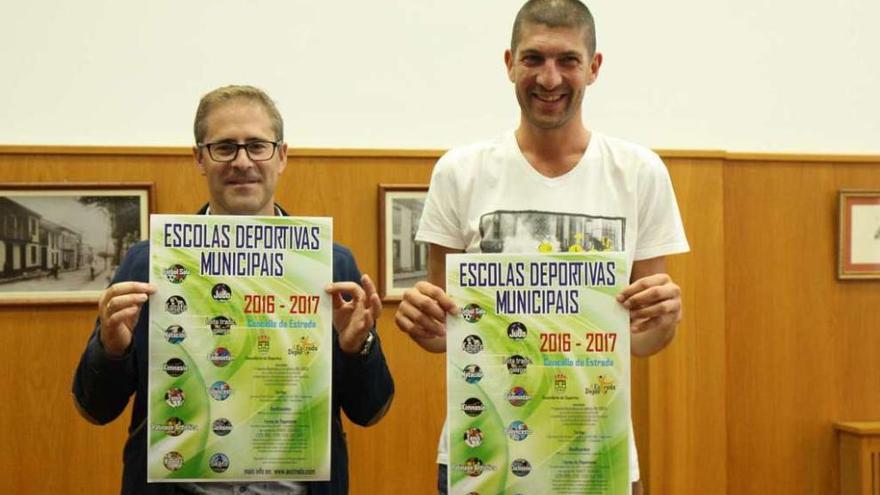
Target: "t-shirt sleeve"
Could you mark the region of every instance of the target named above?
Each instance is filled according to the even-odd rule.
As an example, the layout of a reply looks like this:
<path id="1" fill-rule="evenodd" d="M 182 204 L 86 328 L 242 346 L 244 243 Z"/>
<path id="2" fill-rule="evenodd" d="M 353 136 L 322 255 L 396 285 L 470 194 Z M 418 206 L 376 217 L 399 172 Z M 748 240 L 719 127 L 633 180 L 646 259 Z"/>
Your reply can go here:
<path id="1" fill-rule="evenodd" d="M 648 153 L 639 174 L 638 187 L 639 208 L 638 241 L 634 255 L 634 260 L 641 260 L 690 251 L 689 245 L 684 230 L 672 183 L 667 168 L 660 158 L 653 151 Z"/>
<path id="2" fill-rule="evenodd" d="M 448 152 L 435 165 L 416 237 L 416 241 L 432 243 L 453 249 L 465 249 L 465 244 L 462 234 L 463 228 L 462 223 L 460 186 L 456 177 L 455 158 Z"/>

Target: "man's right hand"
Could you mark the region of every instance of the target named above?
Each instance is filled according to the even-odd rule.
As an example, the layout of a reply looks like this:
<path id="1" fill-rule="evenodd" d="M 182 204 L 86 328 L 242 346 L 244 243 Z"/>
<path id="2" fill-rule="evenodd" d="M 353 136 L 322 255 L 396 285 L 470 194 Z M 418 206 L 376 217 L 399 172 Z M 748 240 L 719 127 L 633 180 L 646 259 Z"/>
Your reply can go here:
<path id="1" fill-rule="evenodd" d="M 445 352 L 446 321 L 446 314 L 457 314 L 459 310 L 452 300 L 448 297 L 443 289 L 428 282 L 420 281 L 413 287 L 405 291 L 401 302 L 395 315 L 395 321 L 399 329 L 406 333 L 424 348 L 432 352 Z"/>
<path id="2" fill-rule="evenodd" d="M 150 295 L 156 292 L 156 287 L 151 284 L 139 282 L 121 282 L 108 287 L 102 294 L 99 300 L 100 338 L 105 351 L 111 356 L 118 357 L 123 355 L 131 344 L 134 328 L 136 324 L 142 307 Z"/>

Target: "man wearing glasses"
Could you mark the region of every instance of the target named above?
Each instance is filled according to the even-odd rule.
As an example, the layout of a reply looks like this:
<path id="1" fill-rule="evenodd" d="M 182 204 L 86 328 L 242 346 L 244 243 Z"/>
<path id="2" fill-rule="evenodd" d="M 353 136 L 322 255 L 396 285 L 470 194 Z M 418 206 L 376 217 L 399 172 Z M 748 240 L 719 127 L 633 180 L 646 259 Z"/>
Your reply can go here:
<path id="1" fill-rule="evenodd" d="M 131 394 L 135 394 L 128 439 L 124 449 L 123 494 L 248 494 L 323 495 L 348 493 L 348 458 L 340 416 L 341 408 L 352 422 L 364 426 L 374 424 L 386 413 L 393 396 L 393 383 L 373 324 L 381 312 L 381 301 L 369 276 L 360 274 L 351 252 L 343 246 L 333 245 L 333 283 L 327 290 L 333 299 L 333 384 L 331 480 L 327 482 L 299 483 L 294 482 L 241 484 L 215 483 L 146 484 L 147 422 L 147 343 L 148 308 L 143 305 L 157 289 L 148 283 L 149 249 L 147 242 L 140 242 L 131 248 L 117 271 L 112 283 L 100 298 L 98 320 L 75 373 L 73 391 L 76 406 L 86 419 L 97 424 L 108 423 L 120 415 L 127 405 Z M 277 181 L 285 168 L 287 145 L 283 140 L 283 121 L 275 105 L 263 91 L 249 86 L 226 86 L 213 91 L 203 97 L 197 110 L 194 128 L 197 145 L 193 149 L 196 165 L 207 180 L 210 198 L 199 214 L 236 215 L 288 215 L 273 199 Z"/>

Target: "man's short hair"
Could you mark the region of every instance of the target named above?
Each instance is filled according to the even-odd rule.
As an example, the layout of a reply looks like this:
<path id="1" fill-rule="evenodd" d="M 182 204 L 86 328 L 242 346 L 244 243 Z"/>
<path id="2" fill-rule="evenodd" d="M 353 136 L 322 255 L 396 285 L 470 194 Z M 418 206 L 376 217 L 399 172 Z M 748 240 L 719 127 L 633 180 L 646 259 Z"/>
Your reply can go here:
<path id="1" fill-rule="evenodd" d="M 580 28 L 584 30 L 586 48 L 590 57 L 594 56 L 596 49 L 596 39 L 594 18 L 588 8 L 580 0 L 530 0 L 525 3 L 516 16 L 513 27 L 510 47 L 511 53 L 515 55 L 522 34 L 523 26 L 527 24 L 542 24 L 552 28 Z"/>
<path id="2" fill-rule="evenodd" d="M 274 102 L 265 92 L 255 87 L 246 85 L 230 85 L 218 88 L 206 94 L 201 99 L 196 114 L 194 124 L 194 132 L 196 143 L 203 143 L 207 130 L 207 116 L 217 107 L 230 102 L 243 100 L 260 104 L 264 109 L 270 118 L 275 136 L 275 140 L 283 141 L 283 120 Z"/>

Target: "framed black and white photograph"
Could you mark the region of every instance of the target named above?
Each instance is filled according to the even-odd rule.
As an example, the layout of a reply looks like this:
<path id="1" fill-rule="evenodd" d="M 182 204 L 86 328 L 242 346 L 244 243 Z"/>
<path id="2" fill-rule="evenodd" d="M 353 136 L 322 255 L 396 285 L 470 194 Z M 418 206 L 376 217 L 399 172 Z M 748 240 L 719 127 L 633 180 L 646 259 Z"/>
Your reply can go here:
<path id="1" fill-rule="evenodd" d="M 395 185 L 379 184 L 379 220 L 380 234 L 379 257 L 379 290 L 383 301 L 399 301 L 405 289 L 414 286 L 416 282 L 427 279 L 427 245 L 414 241 L 429 185 Z"/>
<path id="2" fill-rule="evenodd" d="M 108 284 L 128 249 L 135 243 L 147 239 L 153 187 L 153 183 L 0 183 L 0 304 L 94 303 Z"/>
<path id="3" fill-rule="evenodd" d="M 880 191 L 854 190 L 841 190 L 839 194 L 839 239 L 838 262 L 838 279 L 880 279 Z"/>

